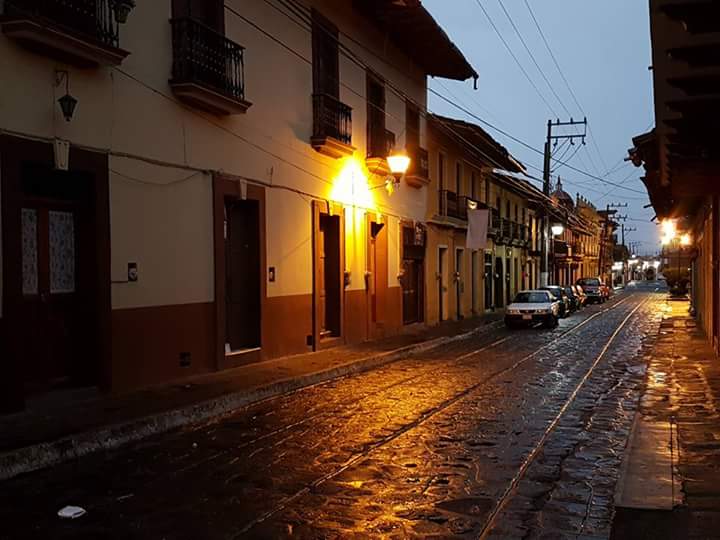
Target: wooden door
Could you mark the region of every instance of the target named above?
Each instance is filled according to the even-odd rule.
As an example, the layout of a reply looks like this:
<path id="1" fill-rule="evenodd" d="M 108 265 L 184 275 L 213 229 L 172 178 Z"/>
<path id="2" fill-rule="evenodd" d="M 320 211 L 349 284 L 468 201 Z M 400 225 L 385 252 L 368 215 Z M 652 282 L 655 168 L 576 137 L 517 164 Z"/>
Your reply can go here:
<path id="1" fill-rule="evenodd" d="M 341 298 L 342 293 L 341 270 L 340 221 L 340 217 L 322 214 L 319 220 L 318 252 L 320 273 L 318 285 L 319 289 L 319 299 L 320 337 L 339 337 L 341 333 L 341 315 L 342 311 Z"/>
<path id="2" fill-rule="evenodd" d="M 494 278 L 495 286 L 495 307 L 500 308 L 505 305 L 504 300 L 504 280 L 503 263 L 501 257 L 496 257 L 495 262 L 495 274 Z"/>
<path id="3" fill-rule="evenodd" d="M 72 205 L 53 202 L 35 201 L 24 201 L 21 209 L 22 279 L 22 334 L 23 348 L 26 354 L 25 379 L 31 391 L 48 389 L 69 384 L 79 377 L 82 369 L 81 355 L 78 346 L 82 339 L 77 273 L 79 252 L 77 231 L 79 211 Z"/>
<path id="4" fill-rule="evenodd" d="M 422 310 L 423 263 L 421 260 L 409 259 L 403 259 L 403 323 L 407 325 L 423 321 Z"/>
<path id="5" fill-rule="evenodd" d="M 369 252 L 368 257 L 370 281 L 369 285 L 370 303 L 370 314 L 371 330 L 375 337 L 382 337 L 383 328 L 386 318 L 388 280 L 387 259 L 387 233 L 384 224 L 371 221 L 369 229 Z"/>
<path id="6" fill-rule="evenodd" d="M 492 254 L 486 253 L 484 257 L 484 265 L 485 269 L 484 278 L 484 306 L 485 310 L 491 309 L 493 305 L 492 289 L 493 281 Z"/>
<path id="7" fill-rule="evenodd" d="M 259 202 L 254 200 L 233 200 L 226 203 L 227 228 L 226 239 L 226 342 L 232 352 L 256 348 L 261 346 L 261 283 Z"/>
<path id="8" fill-rule="evenodd" d="M 462 301 L 464 290 L 463 252 L 463 250 L 456 250 L 456 259 L 455 263 L 456 277 L 455 281 L 456 295 L 456 316 L 457 320 L 463 320 L 463 310 Z"/>

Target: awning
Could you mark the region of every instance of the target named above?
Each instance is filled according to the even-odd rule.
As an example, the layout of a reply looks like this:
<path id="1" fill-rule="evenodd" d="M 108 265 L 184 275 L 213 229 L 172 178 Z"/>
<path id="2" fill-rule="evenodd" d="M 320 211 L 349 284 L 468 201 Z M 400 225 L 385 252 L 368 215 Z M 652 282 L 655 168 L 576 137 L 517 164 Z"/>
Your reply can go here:
<path id="1" fill-rule="evenodd" d="M 429 75 L 457 80 L 477 79 L 478 75 L 464 56 L 432 16 L 421 4 L 420 0 L 353 0 L 353 7 L 375 22 L 394 44 L 403 51 Z"/>

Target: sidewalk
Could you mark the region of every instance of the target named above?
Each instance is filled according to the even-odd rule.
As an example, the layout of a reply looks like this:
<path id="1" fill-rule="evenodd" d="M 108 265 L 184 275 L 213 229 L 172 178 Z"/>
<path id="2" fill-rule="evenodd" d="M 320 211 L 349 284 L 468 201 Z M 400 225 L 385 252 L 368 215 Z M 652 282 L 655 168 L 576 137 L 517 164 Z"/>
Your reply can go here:
<path id="1" fill-rule="evenodd" d="M 0 417 L 0 480 L 84 455 L 97 450 L 110 449 L 134 440 L 220 415 L 249 404 L 311 385 L 374 368 L 386 363 L 462 338 L 469 333 L 487 331 L 503 316 L 500 312 L 461 321 L 449 321 L 438 326 L 377 341 L 277 359 L 192 378 L 128 394 L 112 396 L 103 395 L 94 390 L 80 390 L 28 401 L 26 410 L 17 414 Z"/>
<path id="2" fill-rule="evenodd" d="M 688 301 L 668 301 L 658 337 L 648 352 L 647 386 L 639 408 L 640 424 L 667 425 L 668 429 L 661 446 L 652 435 L 636 438 L 629 450 L 630 466 L 627 474 L 629 491 L 634 490 L 632 483 L 641 484 L 638 492 L 643 493 L 646 501 L 633 508 L 617 508 L 611 538 L 622 539 L 720 538 L 720 360 L 715 357 L 702 332 L 688 313 Z M 656 486 L 661 486 L 664 496 L 657 497 Z M 670 485 L 664 480 L 661 476 L 670 476 Z"/>

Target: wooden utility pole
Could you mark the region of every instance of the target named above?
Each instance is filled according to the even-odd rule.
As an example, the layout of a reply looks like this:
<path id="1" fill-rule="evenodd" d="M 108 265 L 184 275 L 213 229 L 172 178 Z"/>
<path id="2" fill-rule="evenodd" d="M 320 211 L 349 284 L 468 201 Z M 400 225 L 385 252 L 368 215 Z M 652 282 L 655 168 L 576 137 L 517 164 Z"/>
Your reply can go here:
<path id="1" fill-rule="evenodd" d="M 581 121 L 574 121 L 571 117 L 569 122 L 562 122 L 558 119 L 555 121 L 549 120 L 547 124 L 547 135 L 544 147 L 543 192 L 546 196 L 550 197 L 551 177 L 551 167 L 553 142 L 557 143 L 560 140 L 570 140 L 571 145 L 575 145 L 575 139 L 579 139 L 581 144 L 585 145 L 585 138 L 587 134 L 587 119 L 585 118 Z M 549 283 L 549 260 L 551 243 L 550 226 L 550 216 L 547 208 L 543 208 L 541 247 L 540 286 L 547 286 Z M 561 126 L 583 126 L 583 132 L 554 135 L 552 129 Z"/>

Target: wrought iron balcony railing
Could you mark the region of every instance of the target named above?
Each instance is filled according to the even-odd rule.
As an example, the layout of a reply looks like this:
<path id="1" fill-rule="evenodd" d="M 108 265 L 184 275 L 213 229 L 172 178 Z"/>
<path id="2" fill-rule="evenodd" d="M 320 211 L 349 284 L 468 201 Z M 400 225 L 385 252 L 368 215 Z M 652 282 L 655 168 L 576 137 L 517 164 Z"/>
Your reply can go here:
<path id="1" fill-rule="evenodd" d="M 370 127 L 368 134 L 368 158 L 379 158 L 384 159 L 391 153 L 395 146 L 395 134 L 392 132 L 384 128 L 374 128 Z"/>
<path id="2" fill-rule="evenodd" d="M 245 101 L 244 60 L 244 48 L 215 30 L 190 17 L 171 19 L 172 29 L 173 59 L 171 84 L 191 83 L 207 88 L 233 100 Z"/>
<path id="3" fill-rule="evenodd" d="M 115 48 L 119 47 L 119 25 L 115 18 L 113 7 L 113 0 L 4 0 L 4 11 L 2 15 L 4 19 L 30 18 L 80 37 L 84 40 Z"/>
<path id="4" fill-rule="evenodd" d="M 313 97 L 313 115 L 314 119 L 313 128 L 313 139 L 320 139 L 330 137 L 346 145 L 351 145 L 352 141 L 352 109 L 334 97 L 327 94 L 315 94 Z"/>

